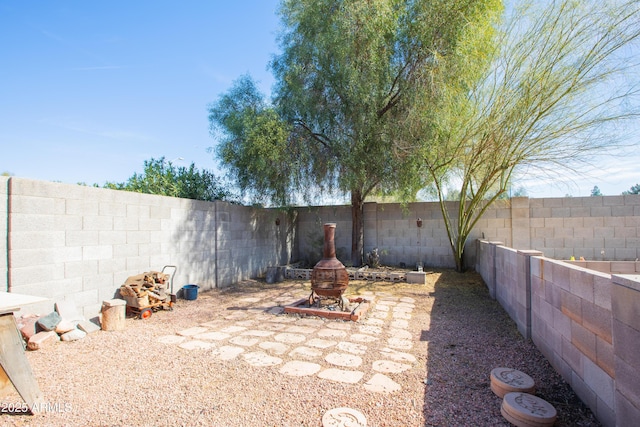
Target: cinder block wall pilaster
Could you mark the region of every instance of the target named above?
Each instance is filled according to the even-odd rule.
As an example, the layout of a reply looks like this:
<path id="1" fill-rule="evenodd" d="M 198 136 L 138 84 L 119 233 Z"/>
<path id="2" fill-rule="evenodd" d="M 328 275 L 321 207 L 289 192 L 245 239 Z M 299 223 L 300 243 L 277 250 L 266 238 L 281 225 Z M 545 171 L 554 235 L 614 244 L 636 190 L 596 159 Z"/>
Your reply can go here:
<path id="1" fill-rule="evenodd" d="M 8 249 L 7 245 L 8 241 L 8 218 L 9 200 L 8 195 L 9 179 L 8 177 L 0 176 L 0 291 L 8 292 L 8 276 L 9 272 L 8 267 Z"/>

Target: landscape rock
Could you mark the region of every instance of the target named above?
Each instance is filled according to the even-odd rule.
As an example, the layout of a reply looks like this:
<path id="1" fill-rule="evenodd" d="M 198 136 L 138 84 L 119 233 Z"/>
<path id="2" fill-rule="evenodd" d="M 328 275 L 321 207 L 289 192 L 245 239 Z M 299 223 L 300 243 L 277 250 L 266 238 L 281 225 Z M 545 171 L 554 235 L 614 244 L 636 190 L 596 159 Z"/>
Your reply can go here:
<path id="1" fill-rule="evenodd" d="M 76 306 L 74 302 L 70 301 L 60 301 L 55 304 L 56 311 L 61 317 L 61 318 L 70 322 L 75 323 L 79 322 L 86 319 L 78 311 Z"/>
<path id="2" fill-rule="evenodd" d="M 63 319 L 58 324 L 55 329 L 55 332 L 59 334 L 63 334 L 72 330 L 76 329 L 76 325 L 73 323 L 65 319 Z"/>
<path id="3" fill-rule="evenodd" d="M 79 329 L 75 328 L 74 329 L 70 331 L 65 333 L 60 337 L 62 341 L 74 341 L 82 339 L 86 337 L 87 333 Z"/>
<path id="4" fill-rule="evenodd" d="M 17 325 L 21 332 L 24 340 L 28 342 L 31 337 L 37 333 L 37 322 L 40 317 L 36 315 L 26 315 L 17 320 Z"/>
<path id="5" fill-rule="evenodd" d="M 54 311 L 46 316 L 40 318 L 36 323 L 45 331 L 55 331 L 57 325 L 61 322 L 62 318 L 58 313 Z"/>
<path id="6" fill-rule="evenodd" d="M 26 347 L 30 350 L 39 350 L 46 347 L 52 345 L 61 339 L 55 331 L 43 331 L 37 333 L 30 338 Z"/>
<path id="7" fill-rule="evenodd" d="M 90 334 L 97 331 L 101 329 L 101 327 L 95 323 L 91 321 L 85 320 L 83 320 L 79 322 L 77 326 L 80 330 L 86 332 L 84 333 Z"/>

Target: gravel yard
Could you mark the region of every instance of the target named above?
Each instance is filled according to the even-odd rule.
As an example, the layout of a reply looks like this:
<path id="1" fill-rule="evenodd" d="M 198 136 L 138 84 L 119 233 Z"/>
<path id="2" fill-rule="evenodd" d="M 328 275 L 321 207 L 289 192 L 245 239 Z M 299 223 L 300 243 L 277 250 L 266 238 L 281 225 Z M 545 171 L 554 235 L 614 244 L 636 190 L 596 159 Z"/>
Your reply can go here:
<path id="1" fill-rule="evenodd" d="M 375 302 L 359 323 L 275 313 L 276 308 L 310 295 L 310 283 L 295 280 L 272 285 L 259 281 L 247 281 L 227 289 L 201 292 L 195 301 L 179 300 L 174 311 L 159 311 L 146 320 L 127 319 L 125 331 L 98 331 L 77 342 L 61 343 L 26 354 L 50 410 L 36 415 L 0 415 L 0 425 L 22 426 L 321 426 L 323 413 L 337 407 L 350 407 L 364 414 L 368 426 L 509 426 L 500 413 L 501 400 L 490 391 L 490 370 L 502 366 L 521 370 L 536 380 L 536 395 L 551 403 L 559 413 L 555 426 L 596 426 L 601 425 L 529 341 L 525 341 L 497 302 L 490 299 L 486 288 L 476 273 L 460 274 L 447 270 L 429 273 L 427 286 L 377 282 L 351 281 L 345 296 L 363 296 Z M 4 406 L 21 401 L 17 394 L 0 398 Z"/>

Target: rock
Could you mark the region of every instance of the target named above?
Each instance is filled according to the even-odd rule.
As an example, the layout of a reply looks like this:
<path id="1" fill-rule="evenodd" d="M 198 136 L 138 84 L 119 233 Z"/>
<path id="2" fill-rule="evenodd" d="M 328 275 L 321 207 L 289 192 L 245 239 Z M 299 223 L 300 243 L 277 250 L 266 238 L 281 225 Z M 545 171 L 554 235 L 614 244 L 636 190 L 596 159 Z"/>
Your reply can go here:
<path id="1" fill-rule="evenodd" d="M 61 317 L 58 313 L 54 311 L 46 316 L 40 318 L 36 323 L 45 331 L 55 331 L 56 327 L 61 321 Z"/>
<path id="2" fill-rule="evenodd" d="M 29 316 L 24 316 L 18 320 L 17 325 L 21 332 L 24 340 L 28 342 L 31 337 L 37 333 L 37 321 L 39 320 L 39 316 L 35 315 L 27 315 Z"/>
<path id="3" fill-rule="evenodd" d="M 82 339 L 87 335 L 87 333 L 79 329 L 75 328 L 74 329 L 70 331 L 65 333 L 61 336 L 61 340 L 64 341 L 74 341 Z"/>
<path id="4" fill-rule="evenodd" d="M 76 325 L 73 323 L 67 320 L 63 319 L 55 328 L 55 332 L 59 334 L 63 334 L 67 332 L 71 331 L 74 329 L 76 329 Z"/>
<path id="5" fill-rule="evenodd" d="M 74 302 L 70 301 L 58 301 L 55 305 L 56 312 L 60 315 L 62 319 L 75 323 L 86 319 L 78 311 L 76 306 Z"/>
<path id="6" fill-rule="evenodd" d="M 95 323 L 91 321 L 84 320 L 79 322 L 77 326 L 80 330 L 86 332 L 84 333 L 90 334 L 97 331 L 101 329 L 102 328 Z"/>
<path id="7" fill-rule="evenodd" d="M 58 334 L 53 331 L 43 331 L 37 333 L 30 338 L 28 342 L 27 348 L 30 350 L 38 350 L 47 347 L 60 340 Z"/>

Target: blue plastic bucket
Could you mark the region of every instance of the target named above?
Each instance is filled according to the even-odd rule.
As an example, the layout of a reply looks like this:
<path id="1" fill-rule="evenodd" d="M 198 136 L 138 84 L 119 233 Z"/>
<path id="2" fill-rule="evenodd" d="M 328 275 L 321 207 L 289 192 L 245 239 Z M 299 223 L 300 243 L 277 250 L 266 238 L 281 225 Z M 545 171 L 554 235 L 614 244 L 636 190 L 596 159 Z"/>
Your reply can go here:
<path id="1" fill-rule="evenodd" d="M 183 295 L 184 299 L 189 300 L 195 300 L 197 299 L 198 291 L 199 286 L 193 284 L 190 284 L 183 286 Z"/>

